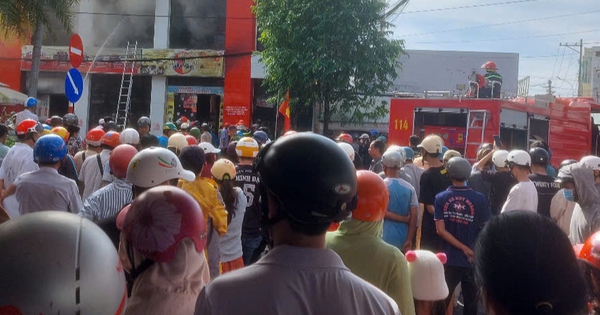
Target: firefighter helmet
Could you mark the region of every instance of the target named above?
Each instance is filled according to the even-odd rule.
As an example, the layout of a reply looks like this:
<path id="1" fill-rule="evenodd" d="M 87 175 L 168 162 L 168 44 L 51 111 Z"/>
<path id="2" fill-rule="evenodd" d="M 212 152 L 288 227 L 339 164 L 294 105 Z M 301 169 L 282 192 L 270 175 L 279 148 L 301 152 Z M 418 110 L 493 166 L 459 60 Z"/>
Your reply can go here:
<path id="1" fill-rule="evenodd" d="M 489 70 L 494 70 L 494 71 L 498 70 L 497 66 L 496 66 L 495 62 L 491 61 L 489 61 L 485 63 L 481 66 L 482 69 Z"/>

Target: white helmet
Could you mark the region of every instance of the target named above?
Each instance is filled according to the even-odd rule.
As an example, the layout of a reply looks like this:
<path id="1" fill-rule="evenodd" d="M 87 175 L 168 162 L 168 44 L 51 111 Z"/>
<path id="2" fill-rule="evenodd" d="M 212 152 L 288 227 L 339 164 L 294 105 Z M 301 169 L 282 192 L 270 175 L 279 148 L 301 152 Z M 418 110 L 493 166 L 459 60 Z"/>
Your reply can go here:
<path id="1" fill-rule="evenodd" d="M 530 166 L 531 164 L 531 157 L 528 152 L 521 150 L 514 150 L 508 153 L 507 161 L 509 164 L 512 163 L 516 165 L 525 166 Z"/>
<path id="2" fill-rule="evenodd" d="M 444 146 L 444 142 L 442 138 L 436 135 L 429 135 L 416 147 L 421 148 L 428 152 L 433 154 L 438 153 L 438 154 L 442 153 L 442 147 Z"/>
<path id="3" fill-rule="evenodd" d="M 201 148 L 202 148 L 205 153 L 205 154 L 212 153 L 216 153 L 214 154 L 220 153 L 221 150 L 214 147 L 211 143 L 206 142 L 202 142 L 197 145 Z"/>
<path id="4" fill-rule="evenodd" d="M 497 150 L 492 156 L 492 161 L 495 165 L 496 167 L 501 168 L 507 167 L 507 160 L 509 153 L 508 151 L 504 150 Z"/>
<path id="5" fill-rule="evenodd" d="M 175 133 L 169 137 L 168 142 L 168 148 L 174 148 L 180 151 L 184 148 L 188 146 L 189 144 L 187 140 L 183 134 L 178 132 L 179 133 Z"/>
<path id="6" fill-rule="evenodd" d="M 392 151 L 400 153 L 402 163 L 406 162 L 406 151 L 401 147 L 396 145 L 392 145 L 387 148 L 386 152 L 388 151 Z"/>
<path id="7" fill-rule="evenodd" d="M 402 167 L 404 163 L 402 154 L 398 151 L 390 150 L 392 151 L 388 150 L 382 155 L 382 164 L 387 167 L 395 167 L 400 168 Z"/>
<path id="8" fill-rule="evenodd" d="M 349 144 L 345 142 L 338 142 L 337 144 L 349 157 L 353 162 L 355 157 L 355 152 L 352 146 L 352 145 Z"/>
<path id="9" fill-rule="evenodd" d="M 594 156 L 587 156 L 583 158 L 582 158 L 580 162 L 585 165 L 592 168 L 595 171 L 600 171 L 600 157 Z"/>
<path id="10" fill-rule="evenodd" d="M 74 214 L 58 211 L 44 211 L 26 215 L 6 222 L 0 225 L 0 250 L 3 256 L 0 260 L 0 267 L 3 275 L 0 284 L 0 314 L 89 314 L 110 315 L 117 314 L 124 308 L 127 295 L 125 276 L 115 247 L 106 234 L 95 224 Z"/>
<path id="11" fill-rule="evenodd" d="M 126 144 L 135 145 L 139 144 L 140 138 L 138 131 L 132 128 L 126 128 L 121 132 L 120 136 L 120 140 L 121 144 Z"/>
<path id="12" fill-rule="evenodd" d="M 151 147 L 138 152 L 133 158 L 128 166 L 126 180 L 136 186 L 147 188 L 154 187 L 169 180 L 180 178 L 190 182 L 194 181 L 196 177 L 194 173 L 183 168 L 177 156 L 172 151 L 158 147 Z"/>

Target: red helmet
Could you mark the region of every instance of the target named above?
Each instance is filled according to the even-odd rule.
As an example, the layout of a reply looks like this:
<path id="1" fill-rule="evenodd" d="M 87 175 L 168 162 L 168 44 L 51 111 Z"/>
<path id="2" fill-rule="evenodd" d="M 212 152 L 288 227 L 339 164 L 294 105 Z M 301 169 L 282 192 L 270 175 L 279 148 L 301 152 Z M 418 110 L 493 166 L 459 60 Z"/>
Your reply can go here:
<path id="1" fill-rule="evenodd" d="M 389 192 L 387 187 L 383 180 L 379 175 L 369 171 L 362 170 L 357 172 L 357 185 L 358 200 L 356 209 L 352 213 L 353 219 L 369 222 L 375 222 L 383 220 L 387 211 L 389 200 Z"/>
<path id="2" fill-rule="evenodd" d="M 110 155 L 109 164 L 111 172 L 115 177 L 120 178 L 125 178 L 127 174 L 127 170 L 130 163 L 133 158 L 137 153 L 137 149 L 133 146 L 128 144 L 121 144 L 114 148 Z"/>
<path id="3" fill-rule="evenodd" d="M 25 135 L 31 133 L 40 133 L 43 129 L 43 128 L 39 123 L 34 120 L 30 119 L 25 119 L 18 124 L 17 129 L 16 131 L 17 135 Z"/>
<path id="4" fill-rule="evenodd" d="M 95 146 L 99 146 L 101 145 L 101 141 L 105 134 L 104 130 L 97 128 L 95 128 L 87 132 L 86 139 L 85 139 L 87 144 L 90 145 Z"/>
<path id="5" fill-rule="evenodd" d="M 481 66 L 482 69 L 489 70 L 498 70 L 497 66 L 496 65 L 493 61 L 489 61 L 485 63 Z"/>
<path id="6" fill-rule="evenodd" d="M 198 145 L 198 141 L 197 140 L 194 136 L 190 135 L 186 135 L 185 137 L 187 141 L 189 146 L 191 146 Z"/>
<path id="7" fill-rule="evenodd" d="M 345 142 L 349 144 L 351 144 L 353 143 L 353 139 L 351 135 L 344 133 L 342 133 L 337 137 L 336 141 L 341 141 Z"/>
<path id="8" fill-rule="evenodd" d="M 106 145 L 114 148 L 119 145 L 120 145 L 120 136 L 118 132 L 110 131 L 109 131 L 102 137 L 101 142 L 102 145 Z"/>
<path id="9" fill-rule="evenodd" d="M 579 254 L 577 258 L 584 260 L 591 265 L 596 268 L 600 269 L 600 232 L 596 232 L 587 239 L 583 245 Z"/>
<path id="10" fill-rule="evenodd" d="M 204 251 L 206 243 L 206 224 L 203 213 L 198 203 L 191 196 L 181 189 L 173 186 L 159 186 L 150 189 L 136 197 L 130 208 L 122 210 L 119 217 L 124 216 L 124 219 L 118 218 L 116 222 L 122 222 L 122 230 L 129 245 L 141 252 L 151 260 L 164 263 L 172 260 L 181 242 L 186 239 L 190 239 L 194 242 L 197 253 Z"/>

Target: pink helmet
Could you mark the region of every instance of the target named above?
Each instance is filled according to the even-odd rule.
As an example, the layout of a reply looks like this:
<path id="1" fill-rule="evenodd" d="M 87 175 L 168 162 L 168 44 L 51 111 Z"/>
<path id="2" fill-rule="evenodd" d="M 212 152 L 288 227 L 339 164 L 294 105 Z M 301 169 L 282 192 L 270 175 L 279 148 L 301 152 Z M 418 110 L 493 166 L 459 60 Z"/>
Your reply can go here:
<path id="1" fill-rule="evenodd" d="M 199 205 L 191 196 L 181 189 L 173 186 L 159 186 L 148 190 L 136 198 L 129 209 L 124 209 L 119 215 L 117 222 L 122 222 L 122 230 L 129 245 L 141 252 L 153 261 L 165 263 L 171 261 L 175 254 L 180 243 L 185 239 L 190 239 L 194 242 L 198 254 L 204 250 L 206 243 L 206 224 L 203 213 Z"/>

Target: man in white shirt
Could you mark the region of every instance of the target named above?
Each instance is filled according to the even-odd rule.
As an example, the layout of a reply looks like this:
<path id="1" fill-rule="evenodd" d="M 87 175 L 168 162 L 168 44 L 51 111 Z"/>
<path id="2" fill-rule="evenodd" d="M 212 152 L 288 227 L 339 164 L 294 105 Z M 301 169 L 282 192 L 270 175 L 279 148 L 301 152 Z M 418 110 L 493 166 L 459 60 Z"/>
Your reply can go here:
<path id="1" fill-rule="evenodd" d="M 201 126 L 202 133 L 200 138 L 201 142 L 212 143 L 212 136 L 209 131 L 208 132 L 209 127 L 207 123 L 203 123 Z"/>
<path id="2" fill-rule="evenodd" d="M 84 184 L 82 199 L 85 200 L 96 191 L 103 186 L 103 177 L 105 170 L 105 165 L 108 163 L 111 152 L 114 148 L 120 144 L 119 133 L 113 131 L 109 131 L 102 137 L 101 142 L 102 151 L 98 154 L 85 160 L 83 164 L 79 176 L 79 180 Z"/>
<path id="3" fill-rule="evenodd" d="M 24 215 L 28 213 L 51 210 L 64 211 L 77 214 L 82 207 L 81 199 L 79 195 L 77 185 L 75 181 L 59 174 L 58 172 L 62 159 L 67 155 L 67 147 L 63 139 L 57 135 L 47 135 L 40 138 L 36 143 L 34 147 L 34 157 L 40 167 L 38 170 L 22 174 L 17 179 L 9 189 L 8 194 L 14 193 L 19 204 L 19 211 L 20 215 Z"/>
<path id="4" fill-rule="evenodd" d="M 16 133 L 19 141 L 9 150 L 0 167 L 0 187 L 2 190 L 1 197 L 3 202 L 3 206 L 11 217 L 15 218 L 19 216 L 19 205 L 14 195 L 7 194 L 7 191 L 15 181 L 21 174 L 39 169 L 38 165 L 34 162 L 33 153 L 33 146 L 43 130 L 42 126 L 37 121 L 26 119 L 20 123 L 17 127 Z"/>
<path id="5" fill-rule="evenodd" d="M 538 202 L 538 197 L 537 190 L 533 182 L 529 178 L 531 162 L 531 157 L 526 151 L 518 150 L 512 150 L 507 157 L 507 163 L 513 176 L 518 182 L 510 191 L 506 201 L 501 211 L 502 213 L 510 211 L 520 210 L 524 210 L 537 212 Z"/>
<path id="6" fill-rule="evenodd" d="M 132 202 L 133 196 L 132 185 L 126 179 L 127 168 L 135 154 L 138 152 L 136 148 L 127 144 L 123 144 L 116 147 L 112 152 L 109 159 L 110 172 L 117 178 L 111 183 L 95 192 L 88 198 L 84 201 L 83 208 L 79 215 L 94 221 L 102 220 L 116 215 L 123 207 Z"/>
<path id="7" fill-rule="evenodd" d="M 197 300 L 195 315 L 222 314 L 259 314 L 263 315 L 280 314 L 294 315 L 299 314 L 323 315 L 327 314 L 400 314 L 397 304 L 383 292 L 350 272 L 336 253 L 325 248 L 325 235 L 330 224 L 347 218 L 356 207 L 357 197 L 357 181 L 353 163 L 342 150 L 331 140 L 319 135 L 307 133 L 299 133 L 292 137 L 287 137 L 265 146 L 256 158 L 257 170 L 266 189 L 262 190 L 263 210 L 267 218 L 263 226 L 268 232 L 271 251 L 253 265 L 222 275 L 204 287 Z M 235 304 L 230 298 L 235 296 Z M 293 175 L 287 170 L 294 170 Z M 290 175 L 295 179 L 291 182 Z"/>
<path id="8" fill-rule="evenodd" d="M 33 98 L 34 97 L 29 97 L 24 103 L 24 110 L 18 113 L 17 112 L 15 123 L 18 126 L 19 123 L 26 119 L 31 119 L 37 122 L 38 120 L 38 116 L 34 113 L 36 109 L 36 106 L 38 102 L 37 99 Z"/>

